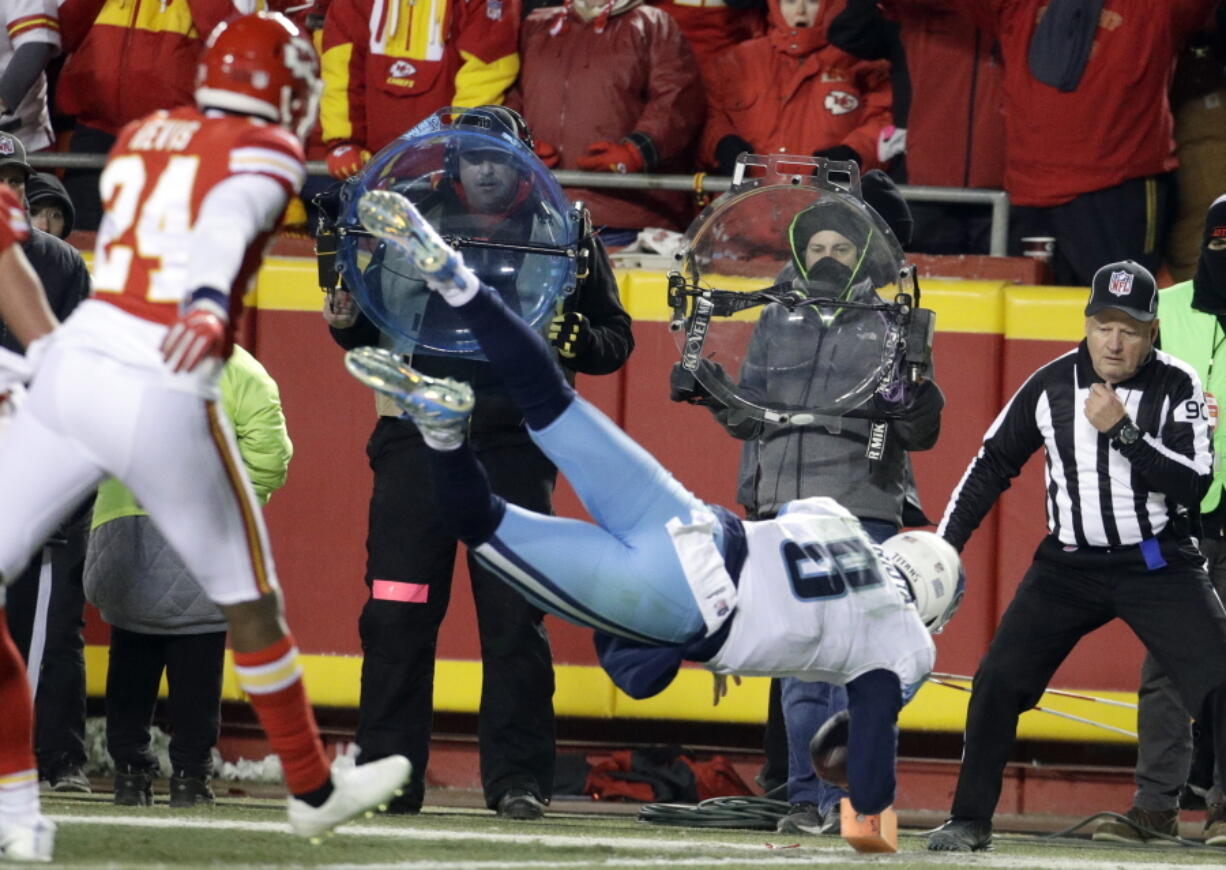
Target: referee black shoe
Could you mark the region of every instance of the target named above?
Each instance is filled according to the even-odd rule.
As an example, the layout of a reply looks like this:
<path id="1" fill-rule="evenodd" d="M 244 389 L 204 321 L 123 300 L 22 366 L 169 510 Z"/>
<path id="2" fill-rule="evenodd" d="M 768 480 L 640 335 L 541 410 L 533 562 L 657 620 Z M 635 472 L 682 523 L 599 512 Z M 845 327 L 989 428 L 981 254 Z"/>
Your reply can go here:
<path id="1" fill-rule="evenodd" d="M 972 820 L 951 818 L 929 835 L 927 847 L 928 851 L 951 851 L 962 852 L 985 851 L 992 849 L 992 826 L 990 820 Z"/>

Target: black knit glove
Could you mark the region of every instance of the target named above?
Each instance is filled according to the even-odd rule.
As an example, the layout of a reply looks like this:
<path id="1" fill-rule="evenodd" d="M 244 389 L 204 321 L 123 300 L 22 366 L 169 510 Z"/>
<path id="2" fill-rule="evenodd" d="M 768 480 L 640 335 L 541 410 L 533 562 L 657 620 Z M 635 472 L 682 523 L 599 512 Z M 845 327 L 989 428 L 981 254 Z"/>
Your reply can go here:
<path id="1" fill-rule="evenodd" d="M 833 161 L 852 161 L 859 167 L 862 163 L 860 156 L 853 148 L 845 144 L 841 144 L 830 148 L 820 150 L 814 152 L 813 156 L 827 159 Z"/>
<path id="2" fill-rule="evenodd" d="M 720 139 L 715 148 L 715 157 L 719 174 L 725 176 L 733 175 L 737 156 L 743 152 L 753 153 L 753 146 L 748 141 L 737 135 L 731 134 Z"/>

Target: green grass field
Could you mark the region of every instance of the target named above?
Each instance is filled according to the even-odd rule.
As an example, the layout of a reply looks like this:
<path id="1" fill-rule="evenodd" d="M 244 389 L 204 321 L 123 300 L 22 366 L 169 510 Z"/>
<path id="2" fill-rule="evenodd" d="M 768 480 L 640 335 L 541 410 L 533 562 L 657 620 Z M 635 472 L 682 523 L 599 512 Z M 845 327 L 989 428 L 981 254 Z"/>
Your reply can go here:
<path id="1" fill-rule="evenodd" d="M 267 800 L 225 799 L 212 809 L 173 812 L 164 805 L 141 809 L 114 807 L 102 795 L 91 799 L 44 796 L 44 811 L 59 823 L 56 866 L 102 868 L 273 868 L 294 866 L 362 870 L 429 868 L 440 870 L 521 870 L 598 867 L 667 868 L 692 867 L 745 868 L 882 865 L 899 868 L 957 867 L 1040 868 L 1047 870 L 1144 870 L 1189 865 L 1220 865 L 1226 862 L 1226 850 L 1163 845 L 1136 849 L 1069 839 L 1055 841 L 1029 836 L 998 836 L 995 851 L 973 855 L 929 854 L 920 831 L 904 831 L 897 855 L 857 855 L 837 837 L 796 838 L 774 833 L 663 827 L 636 822 L 632 816 L 552 812 L 540 822 L 505 822 L 485 811 L 429 808 L 416 817 L 377 817 L 349 825 L 317 847 L 289 835 L 281 803 Z"/>

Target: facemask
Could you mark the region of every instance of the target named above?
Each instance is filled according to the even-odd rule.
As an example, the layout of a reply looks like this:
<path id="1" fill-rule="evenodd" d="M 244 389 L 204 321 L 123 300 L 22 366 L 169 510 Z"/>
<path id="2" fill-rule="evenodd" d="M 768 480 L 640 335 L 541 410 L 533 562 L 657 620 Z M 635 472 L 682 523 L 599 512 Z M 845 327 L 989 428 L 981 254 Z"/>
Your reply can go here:
<path id="1" fill-rule="evenodd" d="M 1210 250 L 1209 243 L 1215 239 L 1226 239 L 1226 197 L 1220 197 L 1210 208 L 1207 215 L 1200 256 L 1193 282 L 1193 292 L 1192 307 L 1196 310 L 1215 315 L 1226 314 L 1226 250 Z"/>
<path id="2" fill-rule="evenodd" d="M 852 272 L 849 267 L 831 257 L 824 257 L 819 260 L 809 269 L 806 277 L 807 281 L 806 285 L 812 296 L 839 296 L 845 291 L 852 279 Z"/>

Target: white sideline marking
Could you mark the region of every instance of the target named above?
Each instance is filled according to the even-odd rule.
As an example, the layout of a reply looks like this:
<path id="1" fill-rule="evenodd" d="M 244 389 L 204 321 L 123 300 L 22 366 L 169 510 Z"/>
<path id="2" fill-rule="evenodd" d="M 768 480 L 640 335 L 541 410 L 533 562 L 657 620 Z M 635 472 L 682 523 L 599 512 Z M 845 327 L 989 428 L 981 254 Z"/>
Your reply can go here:
<path id="1" fill-rule="evenodd" d="M 767 850 L 761 844 L 727 843 L 711 840 L 680 840 L 674 837 L 657 839 L 642 837 L 595 837 L 588 835 L 527 834 L 492 832 L 438 830 L 418 828 L 376 826 L 361 824 L 347 824 L 338 829 L 338 835 L 347 837 L 360 836 L 385 838 L 446 841 L 476 841 L 542 845 L 554 847 L 575 847 L 606 846 L 648 850 L 681 851 L 712 847 L 727 850 L 762 852 Z M 58 823 L 116 825 L 159 828 L 234 829 L 255 832 L 282 833 L 291 837 L 288 823 L 233 820 L 146 818 L 122 816 L 91 816 L 63 814 L 47 814 Z M 489 866 L 520 866 L 509 864 L 493 863 Z M 364 867 L 377 865 L 354 865 Z"/>
<path id="2" fill-rule="evenodd" d="M 561 847 L 604 847 L 675 852 L 713 849 L 755 853 L 757 860 L 792 862 L 799 861 L 822 865 L 846 865 L 849 859 L 861 863 L 907 860 L 975 867 L 1028 870 L 1040 862 L 1045 870 L 1119 870 L 1123 865 L 1119 857 L 1104 856 L 1100 859 L 1070 859 L 999 855 L 994 853 L 900 853 L 899 857 L 866 855 L 857 859 L 850 849 L 831 837 L 823 843 L 804 843 L 801 848 L 767 849 L 764 844 L 736 843 L 694 839 L 629 837 L 542 835 L 470 831 L 453 831 L 352 824 L 340 827 L 339 835 L 442 841 L 475 841 L 532 844 Z M 588 859 L 501 861 L 419 861 L 319 864 L 320 870 L 516 870 L 547 868 L 644 866 L 652 864 L 651 858 L 592 857 Z M 174 829 L 219 829 L 290 834 L 286 822 L 78 815 L 53 813 L 48 815 L 58 823 Z M 668 866 L 708 866 L 745 864 L 750 857 L 737 858 L 667 858 Z M 1170 870 L 1172 863 L 1168 861 L 1127 863 L 1128 870 Z M 243 867 L 278 867 L 284 865 L 251 863 Z M 1177 853 L 1192 858 L 1199 853 L 1180 849 Z"/>
<path id="3" fill-rule="evenodd" d="M 618 858 L 553 861 L 542 859 L 516 862 L 506 861 L 458 861 L 450 862 L 428 861 L 410 861 L 398 863 L 368 864 L 335 864 L 315 865 L 315 870 L 535 870 L 541 868 L 642 867 L 655 865 L 705 867 L 728 866 L 742 866 L 756 862 L 759 858 L 747 856 L 740 858 L 696 858 L 684 859 Z M 792 860 L 801 860 L 803 855 L 795 855 Z"/>

